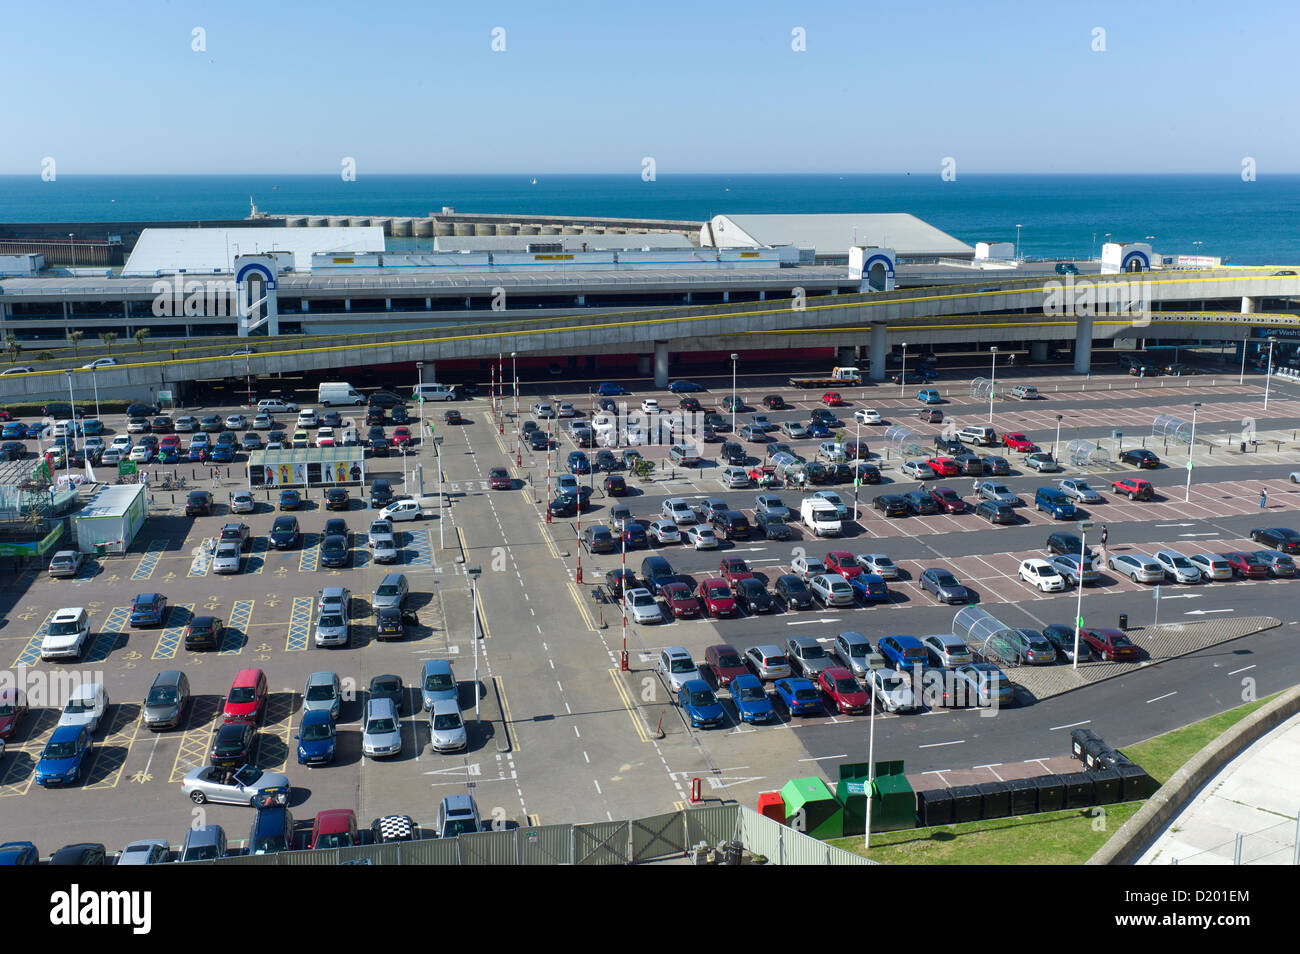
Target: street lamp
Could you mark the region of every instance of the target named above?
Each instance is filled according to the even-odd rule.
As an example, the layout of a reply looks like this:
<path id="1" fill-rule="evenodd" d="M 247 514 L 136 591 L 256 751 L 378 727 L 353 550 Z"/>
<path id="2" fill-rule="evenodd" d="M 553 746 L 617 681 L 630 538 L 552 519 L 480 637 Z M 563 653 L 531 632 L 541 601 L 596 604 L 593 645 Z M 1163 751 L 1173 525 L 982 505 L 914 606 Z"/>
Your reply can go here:
<path id="1" fill-rule="evenodd" d="M 996 346 L 991 346 L 992 364 L 989 403 L 989 412 L 988 423 L 991 425 L 993 421 L 993 406 L 996 387 L 996 356 L 998 350 Z"/>
<path id="2" fill-rule="evenodd" d="M 907 346 L 905 342 L 901 343 L 902 353 L 902 367 L 900 375 L 900 398 L 905 397 L 906 381 L 906 350 Z"/>
<path id="3" fill-rule="evenodd" d="M 1022 224 L 1016 224 L 1017 233 L 1016 246 L 1016 258 L 1018 262 L 1020 259 L 1020 254 L 1021 244 L 1020 245 Z"/>
<path id="4" fill-rule="evenodd" d="M 1081 609 L 1083 590 L 1084 567 L 1087 558 L 1086 537 L 1086 532 L 1094 526 L 1092 522 L 1080 521 L 1078 525 L 1081 538 L 1081 545 L 1077 592 L 1075 636 L 1074 643 L 1074 655 L 1072 668 L 1077 671 L 1078 666 L 1080 633 L 1083 619 Z"/>
<path id="5" fill-rule="evenodd" d="M 424 419 L 423 415 L 425 400 L 424 393 L 422 387 L 422 376 L 423 362 L 417 362 L 417 393 L 419 401 L 419 427 L 418 431 L 422 441 L 424 434 Z"/>
<path id="6" fill-rule="evenodd" d="M 1052 457 L 1059 462 L 1059 458 L 1057 452 L 1057 446 L 1059 442 L 1060 430 L 1063 415 L 1059 414 L 1055 415 L 1056 421 L 1056 435 L 1053 442 Z"/>
<path id="7" fill-rule="evenodd" d="M 869 702 L 871 709 L 869 734 L 868 779 L 866 795 L 867 799 L 864 835 L 864 849 L 869 849 L 870 845 L 873 788 L 874 784 L 874 729 L 876 705 L 875 693 L 878 685 L 876 669 L 872 669 L 869 678 L 871 680 L 872 692 Z"/>
<path id="8" fill-rule="evenodd" d="M 1185 498 L 1185 502 L 1190 502 L 1190 486 L 1193 466 L 1192 457 L 1194 448 L 1195 428 L 1197 411 L 1203 402 L 1195 402 L 1192 404 L 1193 410 L 1193 414 L 1189 444 Z"/>
<path id="9" fill-rule="evenodd" d="M 440 435 L 433 438 L 435 448 L 436 464 L 438 471 L 438 494 L 439 500 L 438 509 L 440 544 L 440 549 L 445 549 L 445 541 L 443 503 L 443 488 L 442 484 L 443 474 L 440 456 L 440 447 L 444 437 Z"/>
<path id="10" fill-rule="evenodd" d="M 75 272 L 75 252 L 74 233 L 69 232 L 68 235 L 70 244 L 71 264 L 71 270 Z"/>
<path id="11" fill-rule="evenodd" d="M 480 694 L 478 653 L 479 633 L 479 618 L 478 613 L 479 605 L 477 597 L 477 580 L 481 572 L 481 565 L 466 565 L 466 573 L 470 577 L 472 590 L 472 611 L 474 618 L 474 632 L 473 636 L 474 650 L 474 680 L 475 702 L 475 718 L 478 722 L 480 715 Z"/>
<path id="12" fill-rule="evenodd" d="M 1268 337 L 1269 348 L 1268 357 L 1268 365 L 1266 377 L 1266 383 L 1263 408 L 1267 411 L 1269 393 L 1273 364 L 1273 347 L 1277 340 L 1275 337 Z"/>
<path id="13" fill-rule="evenodd" d="M 71 473 L 72 457 L 68 447 L 68 431 L 72 429 L 73 443 L 73 449 L 76 449 L 76 431 L 77 419 L 72 384 L 72 370 L 65 370 L 69 389 L 70 407 L 70 419 L 65 429 L 64 444 L 67 470 Z"/>
<path id="14" fill-rule="evenodd" d="M 736 434 L 736 361 L 740 360 L 740 355 L 732 354 L 732 434 Z"/>
<path id="15" fill-rule="evenodd" d="M 94 389 L 95 402 L 96 406 L 96 418 L 100 420 L 100 406 L 97 388 L 97 370 L 92 367 L 92 381 Z"/>

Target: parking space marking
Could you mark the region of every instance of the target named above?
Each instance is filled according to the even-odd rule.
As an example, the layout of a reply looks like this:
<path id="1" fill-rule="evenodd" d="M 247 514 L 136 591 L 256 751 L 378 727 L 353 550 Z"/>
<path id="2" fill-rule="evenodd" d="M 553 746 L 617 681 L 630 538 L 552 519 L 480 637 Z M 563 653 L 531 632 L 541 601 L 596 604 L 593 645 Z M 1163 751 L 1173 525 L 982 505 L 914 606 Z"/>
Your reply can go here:
<path id="1" fill-rule="evenodd" d="M 139 705 L 115 704 L 110 711 L 111 718 L 106 728 L 102 729 L 104 738 L 95 745 L 91 764 L 82 787 L 88 790 L 114 788 L 119 784 L 131 746 L 136 739 L 141 725 Z"/>
<path id="2" fill-rule="evenodd" d="M 193 617 L 194 604 L 188 603 L 170 606 L 166 620 L 167 624 L 160 634 L 152 656 L 154 660 L 174 658 L 186 628 Z"/>
<path id="3" fill-rule="evenodd" d="M 299 572 L 315 572 L 319 566 L 319 552 L 320 540 L 316 534 L 304 534 L 302 548 L 299 561 Z"/>
<path id="4" fill-rule="evenodd" d="M 142 556 L 131 577 L 132 581 L 144 581 L 150 578 L 167 544 L 166 540 L 157 539 L 149 541 L 146 552 Z"/>
<path id="5" fill-rule="evenodd" d="M 291 739 L 295 692 L 274 692 L 268 695 L 262 727 L 258 735 L 255 763 L 264 771 L 282 771 L 287 764 Z"/>
<path id="6" fill-rule="evenodd" d="M 303 651 L 309 648 L 313 601 L 311 597 L 294 597 L 292 603 L 286 643 L 286 651 Z"/>
<path id="7" fill-rule="evenodd" d="M 419 527 L 408 531 L 406 545 L 403 549 L 406 565 L 412 567 L 427 567 L 432 565 L 432 545 L 427 528 Z"/>
<path id="8" fill-rule="evenodd" d="M 129 607 L 114 607 L 109 612 L 83 657 L 85 663 L 103 663 L 117 646 L 131 614 Z"/>
<path id="9" fill-rule="evenodd" d="M 176 783 L 182 781 L 186 773 L 192 769 L 207 766 L 212 737 L 216 727 L 215 720 L 223 703 L 222 697 L 199 696 L 192 702 L 188 728 L 181 734 L 179 746 L 169 777 L 169 783 Z"/>
<path id="10" fill-rule="evenodd" d="M 32 666 L 40 660 L 40 649 L 44 638 L 48 632 L 49 624 L 55 611 L 51 611 L 40 625 L 37 630 L 25 645 L 13 663 L 13 667 L 25 666 Z"/>
<path id="11" fill-rule="evenodd" d="M 188 578 L 206 577 L 211 567 L 215 546 L 215 540 L 206 537 L 195 550 L 187 574 Z"/>
<path id="12" fill-rule="evenodd" d="M 243 648 L 247 641 L 247 630 L 251 617 L 254 600 L 236 600 L 233 604 L 229 620 L 224 630 L 219 655 L 232 655 L 241 653 Z"/>
<path id="13" fill-rule="evenodd" d="M 360 569 L 368 567 L 371 562 L 371 556 L 367 531 L 354 534 L 354 539 L 353 546 L 355 551 L 353 555 L 354 559 L 353 564 L 355 568 Z"/>
<path id="14" fill-rule="evenodd" d="M 245 560 L 245 574 L 254 575 L 261 574 L 264 570 L 269 543 L 266 537 L 253 537 L 251 551 Z"/>

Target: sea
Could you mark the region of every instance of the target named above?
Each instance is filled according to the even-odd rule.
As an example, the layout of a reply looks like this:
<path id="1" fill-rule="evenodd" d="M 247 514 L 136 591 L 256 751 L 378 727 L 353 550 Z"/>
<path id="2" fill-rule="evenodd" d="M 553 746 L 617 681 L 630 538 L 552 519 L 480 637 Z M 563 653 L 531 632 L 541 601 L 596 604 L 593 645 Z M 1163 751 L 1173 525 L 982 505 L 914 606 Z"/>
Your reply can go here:
<path id="1" fill-rule="evenodd" d="M 663 175 L 647 182 L 638 175 L 523 174 L 517 175 L 361 175 L 349 182 L 338 176 L 268 175 L 107 176 L 0 176 L 0 222 L 45 222 L 244 219 L 251 201 L 268 214 L 423 216 L 449 206 L 466 213 L 516 213 L 694 220 L 704 221 L 715 214 L 909 212 L 964 241 L 1019 241 L 1023 258 L 1097 257 L 1104 241 L 1147 241 L 1160 253 L 1212 255 L 1236 265 L 1300 264 L 1300 175 L 1261 175 L 1252 182 L 1235 175 L 962 175 L 948 182 L 936 174 L 812 175 Z"/>

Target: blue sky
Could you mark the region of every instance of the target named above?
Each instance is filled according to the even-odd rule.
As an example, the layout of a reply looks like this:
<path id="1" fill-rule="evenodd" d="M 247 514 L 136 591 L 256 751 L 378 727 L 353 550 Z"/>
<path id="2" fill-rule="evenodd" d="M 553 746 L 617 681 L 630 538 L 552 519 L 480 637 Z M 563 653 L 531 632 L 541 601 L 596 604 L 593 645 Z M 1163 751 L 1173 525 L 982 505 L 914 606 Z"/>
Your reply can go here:
<path id="1" fill-rule="evenodd" d="M 55 157 L 59 173 L 336 173 L 347 155 L 363 173 L 639 173 L 643 156 L 654 156 L 659 174 L 699 172 L 936 172 L 945 156 L 955 158 L 959 172 L 1231 173 L 1253 156 L 1261 173 L 1300 172 L 1300 126 L 1288 116 L 1298 85 L 1294 49 L 1300 3 L 1265 1 L 1244 6 L 1198 0 L 1100 3 L 966 2 L 616 2 L 455 3 L 405 0 L 250 3 L 73 0 L 55 5 L 6 4 L 0 50 L 11 88 L 0 144 L 0 173 L 39 174 L 42 157 Z M 191 50 L 193 28 L 206 30 L 206 51 Z M 806 30 L 806 52 L 790 48 L 795 27 Z M 494 27 L 505 28 L 505 52 L 491 50 Z M 1092 51 L 1095 27 L 1104 28 L 1106 52 Z"/>

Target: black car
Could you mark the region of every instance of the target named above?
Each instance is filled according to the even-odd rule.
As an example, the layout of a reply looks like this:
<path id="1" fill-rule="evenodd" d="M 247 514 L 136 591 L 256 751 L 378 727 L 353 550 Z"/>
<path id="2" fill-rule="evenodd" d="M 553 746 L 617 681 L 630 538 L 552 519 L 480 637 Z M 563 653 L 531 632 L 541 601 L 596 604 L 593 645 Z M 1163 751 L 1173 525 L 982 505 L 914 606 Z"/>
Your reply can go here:
<path id="1" fill-rule="evenodd" d="M 684 397 L 679 402 L 679 406 L 682 410 L 690 412 L 702 412 L 703 408 L 699 400 L 693 397 Z"/>
<path id="2" fill-rule="evenodd" d="M 405 623 L 402 610 L 398 607 L 386 607 L 377 610 L 376 638 L 380 640 L 393 639 L 402 639 L 405 634 Z M 374 681 L 372 679 L 371 696 L 375 696 Z M 395 703 L 399 712 L 401 707 L 399 701 Z M 398 684 L 400 688 L 400 679 Z"/>
<path id="3" fill-rule="evenodd" d="M 730 425 L 727 419 L 717 412 L 710 411 L 705 413 L 703 423 L 717 431 L 724 431 L 729 429 Z"/>
<path id="4" fill-rule="evenodd" d="M 966 447 L 961 441 L 954 438 L 946 438 L 942 435 L 937 435 L 932 442 L 937 455 L 944 456 L 953 456 L 966 453 Z"/>
<path id="5" fill-rule="evenodd" d="M 350 496 L 347 488 L 337 487 L 327 489 L 325 496 L 325 504 L 327 510 L 341 510 L 345 511 L 350 509 Z"/>
<path id="6" fill-rule="evenodd" d="M 107 865 L 106 850 L 104 844 L 94 843 L 82 843 L 63 847 L 54 852 L 48 863 L 52 865 L 62 866 L 83 865 Z"/>
<path id="7" fill-rule="evenodd" d="M 1009 476 L 1011 472 L 1010 463 L 1005 457 L 994 455 L 983 457 L 983 465 L 984 471 L 987 475 L 996 476 Z"/>
<path id="8" fill-rule="evenodd" d="M 384 427 L 380 425 L 374 425 L 369 428 L 366 439 L 372 441 L 378 439 L 382 439 L 386 437 L 386 433 Z"/>
<path id="9" fill-rule="evenodd" d="M 815 461 L 808 464 L 805 469 L 805 474 L 809 483 L 813 485 L 828 485 L 834 482 L 835 472 L 833 468 L 828 467 L 820 462 Z"/>
<path id="10" fill-rule="evenodd" d="M 728 540 L 748 540 L 751 532 L 751 526 L 744 514 L 737 511 L 725 511 L 716 515 L 711 519 L 710 523 L 719 539 Z"/>
<path id="11" fill-rule="evenodd" d="M 369 397 L 368 402 L 370 406 L 384 408 L 386 409 L 405 405 L 405 400 L 392 391 L 381 390 L 372 393 Z"/>
<path id="12" fill-rule="evenodd" d="M 592 553 L 614 553 L 617 549 L 617 544 L 612 534 L 608 528 L 602 525 L 595 524 L 586 526 L 583 530 L 583 541 L 588 551 Z"/>
<path id="13" fill-rule="evenodd" d="M 800 578 L 792 574 L 784 574 L 778 577 L 774 587 L 775 593 L 789 609 L 800 609 L 813 607 L 814 603 L 812 592 Z"/>
<path id="14" fill-rule="evenodd" d="M 26 447 L 23 443 L 10 441 L 0 445 L 0 455 L 7 461 L 14 461 L 22 458 L 26 451 Z"/>
<path id="15" fill-rule="evenodd" d="M 552 517 L 570 517 L 577 515 L 577 498 L 567 494 L 560 494 L 551 501 L 548 508 Z"/>
<path id="16" fill-rule="evenodd" d="M 390 444 L 388 440 L 384 438 L 379 438 L 371 441 L 369 449 L 372 457 L 386 457 L 390 456 Z"/>
<path id="17" fill-rule="evenodd" d="M 125 413 L 128 418 L 135 417 L 151 418 L 158 414 L 158 410 L 155 405 L 139 402 L 129 404 Z"/>
<path id="18" fill-rule="evenodd" d="M 905 496 L 894 494 L 881 494 L 873 499 L 873 508 L 884 513 L 886 517 L 901 517 L 909 515 L 911 511 L 910 503 Z"/>
<path id="19" fill-rule="evenodd" d="M 831 428 L 839 427 L 843 424 L 828 408 L 814 408 L 810 413 L 810 421 L 819 422 Z"/>
<path id="20" fill-rule="evenodd" d="M 404 424 L 408 424 L 412 421 L 404 405 L 399 405 L 392 408 L 390 415 L 392 422 L 399 425 Z M 447 423 L 451 423 L 449 420 Z"/>
<path id="21" fill-rule="evenodd" d="M 211 492 L 200 490 L 190 492 L 187 498 L 185 510 L 186 516 L 208 516 L 212 514 L 213 506 L 213 500 Z"/>
<path id="22" fill-rule="evenodd" d="M 209 764 L 224 767 L 238 767 L 246 764 L 250 761 L 252 749 L 256 738 L 256 726 L 249 722 L 231 722 L 220 726 L 214 735 L 209 755 Z"/>
<path id="23" fill-rule="evenodd" d="M 763 406 L 770 410 L 780 410 L 787 407 L 781 395 L 771 394 L 765 396 L 762 400 Z"/>
<path id="24" fill-rule="evenodd" d="M 1065 532 L 1053 532 L 1047 537 L 1046 546 L 1049 555 L 1078 555 L 1083 545 L 1081 538 L 1076 534 Z M 1086 552 L 1087 559 L 1095 562 L 1097 558 L 1095 551 L 1090 548 Z"/>
<path id="25" fill-rule="evenodd" d="M 331 568 L 347 567 L 351 561 L 351 550 L 346 536 L 339 534 L 326 534 L 320 546 L 319 557 L 321 565 Z"/>
<path id="26" fill-rule="evenodd" d="M 882 478 L 879 468 L 875 465 L 863 463 L 858 463 L 855 468 L 857 478 L 860 483 L 867 484 L 881 484 Z"/>
<path id="27" fill-rule="evenodd" d="M 836 484 L 848 484 L 853 482 L 854 478 L 854 469 L 847 463 L 827 464 L 827 469 L 830 474 L 830 482 Z"/>
<path id="28" fill-rule="evenodd" d="M 1250 531 L 1250 539 L 1267 547 L 1289 554 L 1295 554 L 1300 553 L 1300 533 L 1290 528 L 1275 527 L 1271 528 L 1255 528 Z"/>
<path id="29" fill-rule="evenodd" d="M 607 571 L 605 579 L 606 585 L 616 599 L 622 599 L 625 590 L 637 588 L 639 584 L 633 572 L 625 569 Z"/>
<path id="30" fill-rule="evenodd" d="M 150 429 L 152 433 L 159 434 L 166 434 L 173 433 L 173 423 L 171 418 L 167 416 L 159 416 L 152 419 L 150 423 Z"/>
<path id="31" fill-rule="evenodd" d="M 975 515 L 986 519 L 991 523 L 1016 523 L 1018 519 L 1014 507 L 1008 504 L 987 500 L 983 500 L 974 509 Z"/>
<path id="32" fill-rule="evenodd" d="M 370 491 L 370 508 L 375 509 L 381 509 L 393 501 L 394 495 L 389 480 L 385 478 L 378 478 L 373 481 Z"/>
<path id="33" fill-rule="evenodd" d="M 951 455 L 961 468 L 962 474 L 966 476 L 982 476 L 985 471 L 984 459 L 968 450 L 964 450 L 958 453 Z"/>
<path id="34" fill-rule="evenodd" d="M 788 524 L 778 516 L 768 513 L 756 513 L 755 518 L 755 528 L 762 537 L 772 540 L 788 540 L 793 538 L 793 532 Z"/>
<path id="35" fill-rule="evenodd" d="M 1057 651 L 1062 660 L 1066 662 L 1073 662 L 1075 642 L 1075 627 L 1057 624 L 1045 626 L 1042 632 L 1043 636 L 1050 642 Z M 1078 658 L 1080 662 L 1092 660 L 1092 653 L 1088 643 L 1081 636 L 1078 640 Z"/>
<path id="36" fill-rule="evenodd" d="M 203 648 L 218 649 L 223 639 L 224 631 L 224 626 L 222 622 L 214 617 L 208 616 L 193 617 L 186 628 L 183 639 L 185 649 L 198 649 Z"/>
<path id="37" fill-rule="evenodd" d="M 731 442 L 725 442 L 721 449 L 721 456 L 731 465 L 743 465 L 748 459 L 748 454 L 743 447 L 739 443 Z"/>
<path id="38" fill-rule="evenodd" d="M 368 425 L 373 425 L 382 424 L 386 420 L 384 408 L 376 405 L 371 405 L 367 410 L 365 422 Z"/>
<path id="39" fill-rule="evenodd" d="M 300 531 L 297 518 L 291 515 L 284 515 L 276 518 L 272 526 L 269 536 L 270 546 L 275 549 L 288 549 L 297 545 L 300 538 Z"/>
<path id="40" fill-rule="evenodd" d="M 596 471 L 612 472 L 621 468 L 618 460 L 612 452 L 608 450 L 599 450 L 595 456 L 593 466 Z"/>
<path id="41" fill-rule="evenodd" d="M 550 449 L 550 440 L 547 434 L 539 429 L 535 429 L 529 433 L 528 437 L 532 450 L 537 451 L 545 451 Z"/>
<path id="42" fill-rule="evenodd" d="M 761 581 L 751 577 L 739 581 L 732 588 L 733 596 L 737 604 L 748 614 L 773 612 L 776 608 L 776 604 L 771 595 Z"/>
<path id="43" fill-rule="evenodd" d="M 448 425 L 459 425 L 463 423 L 463 419 L 459 411 L 453 409 L 444 411 L 444 423 Z M 395 408 L 393 419 L 395 423 L 400 423 Z"/>
<path id="44" fill-rule="evenodd" d="M 1159 466 L 1160 461 L 1157 455 L 1150 451 L 1142 448 L 1133 448 L 1121 452 L 1118 458 L 1120 462 L 1132 465 L 1139 468 L 1155 469 Z"/>
<path id="45" fill-rule="evenodd" d="M 908 504 L 909 512 L 916 515 L 932 515 L 940 513 L 940 506 L 929 493 L 917 490 L 909 492 L 903 495 Z"/>
<path id="46" fill-rule="evenodd" d="M 603 485 L 603 489 L 608 496 L 625 496 L 629 490 L 623 477 L 618 475 L 608 475 L 604 478 Z"/>

